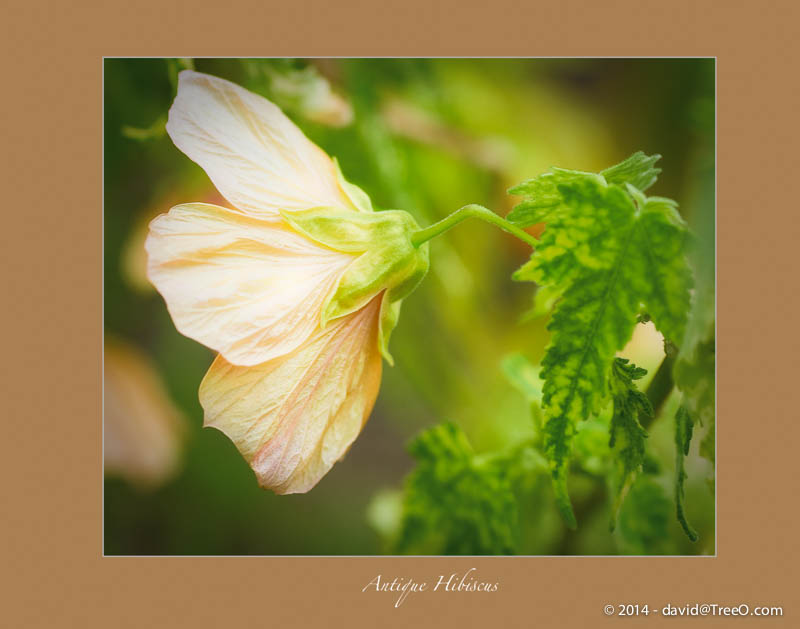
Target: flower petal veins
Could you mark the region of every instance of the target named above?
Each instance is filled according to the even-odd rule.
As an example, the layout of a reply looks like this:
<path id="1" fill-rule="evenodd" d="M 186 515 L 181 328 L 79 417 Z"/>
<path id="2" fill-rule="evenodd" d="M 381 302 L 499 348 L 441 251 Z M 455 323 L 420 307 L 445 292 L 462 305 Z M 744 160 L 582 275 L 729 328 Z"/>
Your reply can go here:
<path id="1" fill-rule="evenodd" d="M 180 73 L 177 95 L 168 115 L 167 131 L 176 146 L 190 158 L 203 168 L 221 194 L 234 206 L 251 216 L 269 220 L 279 220 L 278 212 L 319 207 L 356 210 L 338 182 L 336 169 L 330 157 L 308 139 L 283 113 L 278 107 L 266 99 L 224 79 L 188 70 Z"/>
<path id="2" fill-rule="evenodd" d="M 366 422 L 378 393 L 382 364 L 377 342 L 380 295 L 363 309 L 332 322 L 291 353 L 253 367 L 233 366 L 220 356 L 215 360 L 200 387 L 200 400 L 205 412 L 205 425 L 218 428 L 230 438 L 254 470 L 261 485 L 281 494 L 306 492 L 312 488 L 346 452 Z"/>
<path id="3" fill-rule="evenodd" d="M 218 206 L 196 203 L 177 206 L 152 222 L 147 242 L 149 278 L 164 297 L 173 320 L 180 332 L 219 352 L 231 363 L 246 366 L 255 365 L 292 351 L 308 338 L 319 325 L 321 304 L 354 257 L 322 247 L 293 230 L 286 223 L 260 221 Z"/>

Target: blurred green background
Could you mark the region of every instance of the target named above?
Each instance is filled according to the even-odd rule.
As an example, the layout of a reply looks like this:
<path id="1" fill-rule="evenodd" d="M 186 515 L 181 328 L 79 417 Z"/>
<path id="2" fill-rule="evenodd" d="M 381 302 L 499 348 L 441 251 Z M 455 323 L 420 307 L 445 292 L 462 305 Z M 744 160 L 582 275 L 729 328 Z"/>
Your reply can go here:
<path id="1" fill-rule="evenodd" d="M 260 489 L 246 462 L 222 433 L 204 429 L 196 390 L 214 354 L 176 331 L 160 296 L 146 283 L 143 246 L 148 220 L 181 202 L 204 201 L 226 205 L 200 168 L 173 146 L 162 127 L 175 91 L 175 73 L 185 66 L 229 79 L 272 99 L 327 153 L 338 158 L 346 177 L 366 190 L 377 209 L 402 208 L 424 226 L 468 203 L 480 203 L 504 216 L 516 202 L 505 190 L 554 166 L 599 172 L 637 150 L 662 154 L 660 179 L 648 194 L 673 198 L 696 233 L 708 264 L 714 264 L 714 61 L 706 59 L 480 59 L 421 59 L 223 60 L 106 59 L 104 75 L 104 184 L 106 380 L 106 459 L 104 540 L 106 554 L 380 554 L 390 549 L 384 538 L 396 518 L 396 493 L 413 464 L 405 445 L 419 431 L 447 419 L 462 427 L 477 452 L 507 447 L 531 436 L 533 429 L 528 403 L 503 373 L 502 359 L 519 351 L 537 364 L 547 343 L 546 319 L 521 321 L 535 291 L 532 285 L 511 282 L 510 275 L 530 254 L 525 244 L 484 224 L 467 222 L 431 243 L 431 273 L 405 304 L 390 346 L 397 366 L 386 367 L 373 416 L 347 456 L 307 495 L 278 496 Z M 522 507 L 522 554 L 714 553 L 714 497 L 707 482 L 712 465 L 698 456 L 696 439 L 687 462 L 687 512 L 701 539 L 693 544 L 683 535 L 672 513 L 654 541 L 608 530 L 607 500 L 580 506 L 599 482 L 588 473 L 575 473 L 570 486 L 582 517 L 577 533 L 565 530 L 554 507 L 548 482 L 537 482 Z M 658 471 L 646 480 L 662 484 L 669 499 L 674 466 L 672 418 L 666 412 L 653 423 L 648 444 Z M 661 358 L 659 340 L 642 332 L 630 354 L 653 373 Z"/>

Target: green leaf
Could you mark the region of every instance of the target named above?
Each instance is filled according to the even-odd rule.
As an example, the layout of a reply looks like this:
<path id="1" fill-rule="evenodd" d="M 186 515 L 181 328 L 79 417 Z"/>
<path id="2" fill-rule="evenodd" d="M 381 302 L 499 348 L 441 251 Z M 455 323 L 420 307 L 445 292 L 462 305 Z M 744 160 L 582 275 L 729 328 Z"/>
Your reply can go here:
<path id="1" fill-rule="evenodd" d="M 553 286 L 539 287 L 534 295 L 534 302 L 532 307 L 522 315 L 521 320 L 523 322 L 529 321 L 547 315 L 562 296 L 562 291 L 559 287 Z"/>
<path id="2" fill-rule="evenodd" d="M 676 453 L 675 466 L 676 470 L 675 481 L 675 501 L 677 518 L 687 536 L 692 542 L 697 541 L 698 535 L 688 522 L 685 512 L 684 496 L 684 487 L 687 476 L 685 471 L 684 458 L 688 454 L 693 432 L 694 422 L 685 405 L 681 404 L 675 416 L 675 441 Z"/>
<path id="3" fill-rule="evenodd" d="M 542 422 L 541 404 L 542 396 L 542 382 L 540 378 L 540 367 L 531 363 L 522 353 L 513 353 L 505 356 L 501 364 L 501 368 L 507 380 L 517 391 L 521 393 L 529 404 L 532 419 L 537 433 L 541 430 Z"/>
<path id="4" fill-rule="evenodd" d="M 674 378 L 677 386 L 683 394 L 687 412 L 707 431 L 700 444 L 700 454 L 713 464 L 715 460 L 715 332 L 712 291 L 708 300 L 708 292 L 703 297 L 698 291 L 695 295 L 695 307 L 692 312 L 684 342 L 677 357 L 674 369 Z M 714 489 L 713 469 L 709 480 L 710 488 Z"/>
<path id="5" fill-rule="evenodd" d="M 637 388 L 634 381 L 643 377 L 648 372 L 621 358 L 616 358 L 613 363 L 610 380 L 610 387 L 613 400 L 613 413 L 609 430 L 610 434 L 609 445 L 615 457 L 617 470 L 617 493 L 612 510 L 612 516 L 610 528 L 614 530 L 620 506 L 642 467 L 645 459 L 645 442 L 647 438 L 647 432 L 638 421 L 640 413 L 649 417 L 653 417 L 653 409 L 646 395 Z"/>
<path id="6" fill-rule="evenodd" d="M 662 169 L 652 167 L 662 157 L 658 154 L 649 156 L 642 152 L 638 151 L 622 162 L 605 170 L 600 173 L 608 183 L 621 185 L 629 184 L 641 191 L 645 191 L 654 184 Z"/>
<path id="7" fill-rule="evenodd" d="M 599 182 L 604 182 L 602 178 L 595 174 L 553 167 L 549 172 L 524 182 L 508 190 L 509 194 L 522 196 L 526 198 L 507 215 L 508 220 L 522 227 L 527 227 L 546 220 L 563 205 L 562 188 L 585 179 L 594 179 Z"/>
<path id="8" fill-rule="evenodd" d="M 645 476 L 635 482 L 620 510 L 618 529 L 624 551 L 628 554 L 660 554 L 665 552 L 665 543 L 669 538 L 668 526 L 671 508 L 671 503 L 663 487 L 653 479 Z"/>
<path id="9" fill-rule="evenodd" d="M 636 224 L 637 232 L 634 241 L 639 250 L 638 255 L 644 273 L 649 280 L 642 284 L 642 300 L 651 319 L 665 338 L 679 346 L 684 337 L 690 305 L 690 292 L 693 282 L 692 272 L 685 255 L 688 242 L 686 225 L 677 210 L 677 204 L 669 199 L 658 197 L 646 197 L 634 188 L 628 185 L 628 190 L 637 202 L 640 209 Z"/>
<path id="10" fill-rule="evenodd" d="M 523 394 L 528 401 L 532 403 L 537 403 L 541 401 L 542 391 L 539 366 L 532 363 L 523 355 L 519 353 L 514 353 L 506 356 L 502 361 L 501 368 L 507 379 L 519 392 Z"/>
<path id="11" fill-rule="evenodd" d="M 676 384 L 684 395 L 689 413 L 696 418 L 699 424 L 706 427 L 708 431 L 702 443 L 701 454 L 714 463 L 715 394 L 715 349 L 714 326 L 712 322 L 708 337 L 701 341 L 696 341 L 687 334 L 687 341 L 678 355 L 674 371 Z"/>
<path id="12" fill-rule="evenodd" d="M 714 175 L 713 168 L 704 174 L 695 202 L 699 217 L 697 237 L 692 243 L 690 258 L 696 277 L 696 286 L 686 331 L 674 368 L 674 381 L 684 395 L 689 412 L 707 432 L 700 443 L 700 454 L 713 463 L 715 462 L 715 270 Z M 713 490 L 713 470 L 710 482 Z"/>
<path id="13" fill-rule="evenodd" d="M 516 551 L 518 542 L 518 509 L 513 487 L 515 461 L 524 460 L 519 456 L 476 456 L 463 432 L 454 424 L 447 422 L 423 432 L 410 445 L 410 452 L 417 461 L 417 466 L 406 479 L 402 523 L 396 549 L 400 553 L 439 554 L 511 554 Z"/>
<path id="14" fill-rule="evenodd" d="M 599 410 L 609 400 L 608 374 L 615 354 L 629 341 L 640 313 L 647 312 L 660 332 L 678 345 L 684 333 L 692 279 L 685 255 L 687 229 L 672 200 L 645 196 L 631 182 L 649 186 L 658 169 L 651 168 L 658 156 L 645 158 L 638 154 L 601 174 L 556 169 L 509 190 L 526 198 L 511 211 L 507 219 L 521 227 L 543 222 L 547 225 L 529 262 L 516 272 L 513 279 L 536 282 L 545 294 L 560 296 L 548 328 L 553 334 L 542 363 L 545 454 L 550 463 L 556 501 L 568 525 L 576 526 L 567 490 L 567 470 L 577 424 Z"/>
<path id="15" fill-rule="evenodd" d="M 605 412 L 597 416 L 591 417 L 579 425 L 572 444 L 572 458 L 579 469 L 598 477 L 607 476 L 609 472 L 610 453 L 609 442 L 609 434 L 610 418 Z"/>
<path id="16" fill-rule="evenodd" d="M 711 462 L 712 464 L 715 463 L 715 423 L 712 422 L 706 434 L 700 444 L 700 454 Z"/>

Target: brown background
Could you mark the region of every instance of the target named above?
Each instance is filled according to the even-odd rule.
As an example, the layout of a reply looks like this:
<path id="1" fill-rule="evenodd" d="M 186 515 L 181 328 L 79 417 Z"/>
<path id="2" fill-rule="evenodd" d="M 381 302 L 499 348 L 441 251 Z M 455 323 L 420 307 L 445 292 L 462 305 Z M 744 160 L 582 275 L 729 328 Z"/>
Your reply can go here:
<path id="1" fill-rule="evenodd" d="M 506 627 L 675 626 L 798 626 L 797 481 L 800 392 L 796 377 L 797 263 L 798 95 L 797 2 L 549 2 L 546 6 L 498 0 L 473 8 L 465 2 L 406 2 L 391 12 L 385 3 L 293 2 L 160 2 L 14 3 L 3 10 L 2 223 L 3 417 L 2 598 L 0 624 L 10 627 L 414 626 Z M 718 417 L 718 557 L 701 558 L 103 558 L 101 542 L 101 313 L 102 309 L 101 56 L 229 56 L 529 56 L 718 56 Z M 696 603 L 783 605 L 784 618 L 625 619 L 603 616 L 604 604 L 647 603 L 651 606 Z M 498 593 L 419 593 L 395 610 L 391 594 L 360 593 L 377 573 L 428 580 L 472 567 L 482 579 L 500 582 Z"/>

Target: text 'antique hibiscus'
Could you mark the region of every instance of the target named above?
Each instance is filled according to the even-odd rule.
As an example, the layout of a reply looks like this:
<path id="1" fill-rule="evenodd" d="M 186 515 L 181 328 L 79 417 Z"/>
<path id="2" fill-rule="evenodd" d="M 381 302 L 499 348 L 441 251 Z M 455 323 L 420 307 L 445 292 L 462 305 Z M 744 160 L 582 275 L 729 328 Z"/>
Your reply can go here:
<path id="1" fill-rule="evenodd" d="M 305 492 L 312 488 L 347 451 L 368 418 L 378 392 L 381 375 L 381 354 L 391 362 L 387 347 L 402 301 L 421 281 L 428 269 L 428 244 L 411 240 L 419 228 L 410 214 L 397 210 L 375 212 L 366 193 L 344 180 L 337 163 L 316 146 L 271 102 L 228 81 L 192 71 L 181 72 L 177 95 L 168 115 L 167 131 L 177 147 L 203 168 L 233 209 L 199 203 L 179 205 L 152 221 L 146 244 L 149 279 L 162 294 L 178 331 L 219 352 L 200 386 L 199 398 L 205 413 L 205 425 L 220 429 L 231 439 L 254 470 L 261 485 L 281 494 Z"/>

